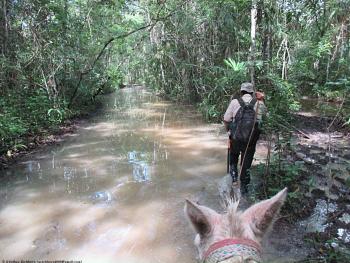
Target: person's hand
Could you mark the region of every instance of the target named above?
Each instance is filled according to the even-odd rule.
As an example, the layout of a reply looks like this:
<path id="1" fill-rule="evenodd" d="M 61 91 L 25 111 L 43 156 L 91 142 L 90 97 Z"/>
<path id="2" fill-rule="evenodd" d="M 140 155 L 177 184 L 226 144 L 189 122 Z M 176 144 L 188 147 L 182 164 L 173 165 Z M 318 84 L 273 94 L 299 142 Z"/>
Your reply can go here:
<path id="1" fill-rule="evenodd" d="M 258 91 L 257 90 L 256 95 L 257 100 L 264 100 L 265 96 L 266 95 L 262 92 Z"/>

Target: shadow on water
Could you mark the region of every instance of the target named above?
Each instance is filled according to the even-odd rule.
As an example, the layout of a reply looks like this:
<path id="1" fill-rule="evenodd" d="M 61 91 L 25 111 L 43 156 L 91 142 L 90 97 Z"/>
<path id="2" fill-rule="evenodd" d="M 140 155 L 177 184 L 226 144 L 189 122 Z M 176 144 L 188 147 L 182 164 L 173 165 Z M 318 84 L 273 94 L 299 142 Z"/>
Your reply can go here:
<path id="1" fill-rule="evenodd" d="M 164 101 L 140 88 L 129 88 L 105 97 L 105 110 L 61 144 L 28 156 L 17 165 L 6 171 L 0 182 L 0 254 L 3 259 L 74 259 L 86 262 L 196 262 L 193 235 L 183 214 L 184 199 L 189 198 L 214 208 L 219 206 L 217 182 L 225 173 L 226 151 L 226 141 L 221 126 L 204 124 L 197 112 L 192 107 L 178 106 Z M 270 256 L 278 258 L 281 253 Z"/>

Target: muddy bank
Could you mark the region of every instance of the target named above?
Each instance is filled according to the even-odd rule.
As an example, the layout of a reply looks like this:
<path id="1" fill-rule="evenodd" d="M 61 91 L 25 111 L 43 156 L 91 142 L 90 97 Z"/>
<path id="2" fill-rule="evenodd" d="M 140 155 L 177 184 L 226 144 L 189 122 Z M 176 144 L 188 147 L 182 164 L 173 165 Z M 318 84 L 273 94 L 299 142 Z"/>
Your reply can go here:
<path id="1" fill-rule="evenodd" d="M 11 149 L 7 151 L 7 152 L 0 156 L 0 169 L 4 169 L 9 167 L 9 165 L 12 165 L 21 157 L 34 152 L 41 147 L 58 143 L 63 139 L 66 134 L 72 133 L 77 129 L 77 125 L 67 121 L 64 125 L 58 128 L 58 131 L 52 132 L 54 131 L 46 131 L 40 134 L 33 135 L 29 135 L 23 139 L 27 142 L 19 149 Z M 49 133 L 51 135 L 46 135 Z"/>
<path id="2" fill-rule="evenodd" d="M 20 146 L 9 149 L 7 151 L 0 155 L 0 170 L 6 169 L 12 165 L 18 162 L 22 158 L 29 154 L 42 150 L 42 148 L 48 146 L 62 143 L 66 137 L 71 135 L 82 125 L 87 122 L 96 115 L 101 113 L 103 109 L 103 105 L 99 102 L 97 102 L 92 109 L 87 112 L 81 114 L 70 119 L 66 120 L 60 125 L 56 127 L 48 128 L 42 128 L 39 132 L 35 133 L 29 133 L 17 139 L 21 141 Z"/>
<path id="3" fill-rule="evenodd" d="M 272 242 L 278 240 L 280 235 L 289 234 L 291 239 L 285 243 L 283 239 L 278 242 L 279 251 L 296 249 L 303 260 L 295 258 L 295 262 L 299 261 L 304 262 L 350 262 L 350 222 L 349 218 L 350 200 L 350 136 L 348 128 L 337 123 L 333 116 L 326 116 L 312 108 L 313 111 L 303 109 L 293 117 L 295 121 L 291 125 L 292 134 L 290 139 L 285 140 L 274 137 L 271 147 L 272 155 L 269 171 L 266 176 L 266 166 L 260 164 L 265 164 L 268 142 L 260 141 L 257 148 L 257 153 L 260 151 L 265 152 L 265 158 L 256 160 L 252 170 L 255 177 L 252 181 L 253 187 L 249 198 L 252 203 L 257 198 L 263 198 L 266 194 L 265 187 L 277 190 L 287 185 L 289 189 L 289 197 L 286 204 L 282 209 L 282 218 L 276 222 L 272 236 Z M 302 249 L 298 251 L 300 247 L 307 248 L 307 253 Z"/>
<path id="4" fill-rule="evenodd" d="M 300 176 L 300 190 L 302 194 L 301 202 L 306 210 L 301 212 L 302 216 L 298 221 L 298 227 L 304 230 L 303 236 L 313 248 L 307 258 L 328 262 L 349 262 L 350 258 L 350 222 L 349 218 L 350 200 L 350 135 L 348 127 L 344 127 L 341 123 L 337 123 L 335 118 L 330 116 L 324 117 L 321 113 L 317 115 L 312 112 L 303 110 L 295 116 L 296 121 L 295 126 L 303 133 L 297 132 L 293 133 L 291 144 L 291 150 L 285 154 L 284 158 L 292 165 L 297 164 L 300 168 L 299 172 Z"/>

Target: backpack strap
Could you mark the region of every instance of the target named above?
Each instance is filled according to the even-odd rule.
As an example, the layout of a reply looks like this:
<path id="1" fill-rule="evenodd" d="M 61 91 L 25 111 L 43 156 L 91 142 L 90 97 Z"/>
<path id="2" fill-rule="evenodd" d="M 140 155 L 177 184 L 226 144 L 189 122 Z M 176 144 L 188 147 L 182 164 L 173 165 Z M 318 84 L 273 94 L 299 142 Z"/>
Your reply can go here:
<path id="1" fill-rule="evenodd" d="M 252 97 L 254 98 L 250 101 L 249 105 L 253 107 L 255 106 L 255 104 L 257 101 L 256 97 Z"/>
<path id="2" fill-rule="evenodd" d="M 240 97 L 237 99 L 239 103 L 242 108 L 246 105 L 242 98 L 243 97 Z"/>
<path id="3" fill-rule="evenodd" d="M 241 96 L 240 98 L 237 99 L 241 107 L 243 107 L 247 105 L 243 100 Z M 257 102 L 256 96 L 255 98 L 254 96 L 248 105 L 254 107 L 256 102 Z"/>

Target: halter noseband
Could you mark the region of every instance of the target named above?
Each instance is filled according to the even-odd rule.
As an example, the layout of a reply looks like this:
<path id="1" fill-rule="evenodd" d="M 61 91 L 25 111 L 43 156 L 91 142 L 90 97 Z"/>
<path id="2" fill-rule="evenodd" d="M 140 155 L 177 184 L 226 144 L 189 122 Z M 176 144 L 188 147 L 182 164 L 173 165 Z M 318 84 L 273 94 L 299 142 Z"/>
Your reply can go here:
<path id="1" fill-rule="evenodd" d="M 239 256 L 246 260 L 250 259 L 256 262 L 262 262 L 261 255 L 261 247 L 259 244 L 252 240 L 244 238 L 239 238 L 235 239 L 229 238 L 231 239 L 225 239 L 215 243 L 211 245 L 208 249 L 204 254 L 203 261 L 205 263 L 214 263 L 221 262 L 225 260 L 235 256 Z"/>

